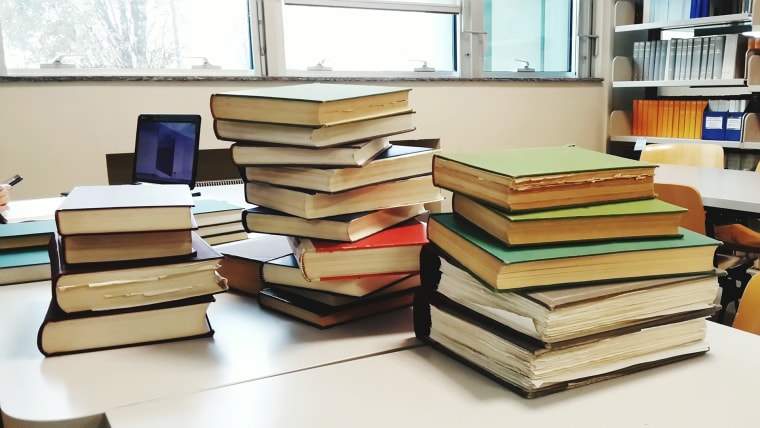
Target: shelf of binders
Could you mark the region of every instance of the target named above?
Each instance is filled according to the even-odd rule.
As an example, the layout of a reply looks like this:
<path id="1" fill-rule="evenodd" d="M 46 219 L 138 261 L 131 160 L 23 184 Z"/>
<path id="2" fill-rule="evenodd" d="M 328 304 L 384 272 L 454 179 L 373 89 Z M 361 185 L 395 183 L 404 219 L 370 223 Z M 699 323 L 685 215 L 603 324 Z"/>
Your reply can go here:
<path id="1" fill-rule="evenodd" d="M 614 12 L 615 33 L 657 30 L 662 30 L 679 29 L 701 27 L 713 27 L 734 26 L 744 24 L 752 27 L 752 31 L 758 31 L 760 28 L 760 14 L 756 16 L 749 12 L 707 17 L 675 20 L 660 22 L 655 22 L 635 23 L 635 8 L 632 1 L 619 0 L 615 3 Z M 760 0 L 752 0 L 748 10 L 756 10 Z"/>
<path id="2" fill-rule="evenodd" d="M 748 150 L 760 150 L 760 115 L 753 113 L 745 113 L 742 118 L 741 137 L 739 141 L 719 140 L 713 140 L 693 138 L 682 138 L 649 136 L 633 135 L 633 127 L 632 112 L 628 111 L 614 110 L 610 115 L 608 127 L 608 133 L 611 142 L 644 144 L 653 143 L 707 143 L 718 144 L 725 148 L 741 149 Z"/>
<path id="3" fill-rule="evenodd" d="M 736 35 L 752 28 L 760 28 L 760 16 L 756 17 L 749 13 L 745 13 L 650 23 L 634 23 L 634 7 L 632 2 L 621 0 L 615 3 L 614 16 L 616 39 L 616 47 L 611 70 L 613 88 L 656 88 L 659 96 L 735 96 L 760 91 L 760 56 L 746 53 L 746 39 Z M 714 79 L 710 72 L 713 68 L 712 62 L 705 68 L 706 61 L 701 64 L 696 63 L 697 69 L 693 68 L 694 63 L 683 66 L 677 64 L 686 57 L 675 56 L 675 52 L 687 52 L 685 44 L 688 39 L 659 40 L 659 53 L 663 47 L 669 52 L 652 59 L 652 65 L 658 64 L 653 73 L 658 75 L 659 79 L 642 79 L 641 75 L 652 73 L 652 69 L 642 72 L 640 66 L 635 70 L 634 57 L 644 60 L 649 54 L 648 47 L 653 31 L 674 30 L 680 29 L 699 30 L 711 29 L 707 34 L 713 34 L 712 38 L 722 37 L 721 45 L 725 43 L 726 56 L 731 50 L 741 66 L 727 58 L 720 64 L 729 64 L 722 67 L 716 62 L 715 69 L 722 76 Z M 695 36 L 693 38 L 695 44 L 704 40 L 703 56 L 707 54 L 723 57 L 722 51 L 712 46 L 715 40 L 707 42 L 710 36 L 704 37 Z M 674 66 L 684 68 L 680 75 L 676 72 L 673 78 Z M 729 49 L 729 43 L 726 38 L 733 36 L 733 50 Z M 646 54 L 636 47 L 643 49 L 644 43 L 648 43 Z M 724 29 L 727 34 L 719 35 Z M 677 41 L 684 42 L 683 48 Z M 707 75 L 697 76 L 701 72 Z M 689 44 L 688 52 L 692 51 Z"/>

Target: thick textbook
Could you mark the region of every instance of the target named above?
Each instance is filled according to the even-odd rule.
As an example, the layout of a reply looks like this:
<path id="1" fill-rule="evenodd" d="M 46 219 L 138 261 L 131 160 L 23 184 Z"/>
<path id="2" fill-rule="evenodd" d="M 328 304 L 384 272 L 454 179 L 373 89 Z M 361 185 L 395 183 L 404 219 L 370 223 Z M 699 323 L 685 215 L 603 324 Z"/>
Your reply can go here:
<path id="1" fill-rule="evenodd" d="M 262 287 L 262 267 L 265 261 L 291 254 L 290 246 L 285 236 L 275 235 L 267 235 L 259 237 L 219 245 L 215 248 L 223 255 L 217 272 L 227 280 L 228 286 L 232 290 L 256 296 Z"/>
<path id="2" fill-rule="evenodd" d="M 648 238 L 614 241 L 585 242 L 551 246 L 508 247 L 478 227 L 452 213 L 440 214 L 431 214 L 428 220 L 428 238 L 432 243 L 480 280 L 495 290 L 508 290 L 534 287 L 592 283 L 605 281 L 679 275 L 713 271 L 713 257 L 719 241 L 683 228 L 679 229 L 681 236 L 668 238 Z"/>
<path id="3" fill-rule="evenodd" d="M 222 224 L 241 221 L 241 212 L 244 208 L 223 200 L 211 199 L 204 199 L 198 198 L 194 200 L 194 205 L 191 210 L 197 226 L 201 228 L 212 225 Z"/>
<path id="4" fill-rule="evenodd" d="M 309 189 L 321 192 L 334 193 L 370 185 L 416 176 L 430 174 L 433 155 L 440 150 L 429 147 L 421 147 L 394 143 L 391 147 L 379 154 L 369 162 L 360 168 L 323 168 L 295 166 L 266 167 L 268 166 L 248 167 L 244 168 L 244 174 L 246 181 L 257 181 L 280 186 Z"/>
<path id="5" fill-rule="evenodd" d="M 77 186 L 63 200 L 55 212 L 55 218 L 58 232 L 63 235 L 128 232 L 139 232 L 165 230 L 188 230 L 196 227 L 191 209 L 194 204 L 190 190 L 187 185 L 175 184 L 163 185 L 111 185 Z"/>
<path id="6" fill-rule="evenodd" d="M 296 237 L 288 237 L 304 278 L 310 280 L 323 280 L 384 274 L 415 273 L 419 272 L 419 254 L 422 246 L 428 242 L 426 234 L 426 223 L 413 219 L 404 222 L 362 239 L 354 242 L 344 242 Z"/>
<path id="7" fill-rule="evenodd" d="M 80 312 L 73 314 L 66 314 L 57 305 L 55 299 L 51 299 L 47 313 L 38 331 L 37 344 L 41 353 L 47 357 L 69 354 L 142 345 L 195 338 L 208 337 L 214 333 L 207 316 L 208 306 L 215 300 L 213 295 L 205 295 L 192 298 L 152 305 L 98 312 Z"/>
<path id="8" fill-rule="evenodd" d="M 319 298 L 311 298 L 285 287 L 270 286 L 262 290 L 257 297 L 261 307 L 282 313 L 320 328 L 325 328 L 383 313 L 404 307 L 409 307 L 413 303 L 415 291 L 420 286 L 419 275 L 412 275 L 375 293 L 346 303 L 332 305 L 319 300 Z"/>
<path id="9" fill-rule="evenodd" d="M 432 176 L 431 174 L 376 184 L 334 193 L 319 192 L 311 190 L 274 186 L 269 184 L 256 182 L 245 183 L 246 201 L 253 204 L 309 219 L 321 218 L 357 212 L 383 209 L 397 206 L 421 204 L 440 201 L 442 197 L 440 189 L 433 185 Z"/>
<path id="10" fill-rule="evenodd" d="M 56 228 L 54 220 L 49 219 L 47 220 L 29 221 L 17 223 L 0 224 L 0 250 L 7 250 L 20 248 L 37 247 L 46 247 Z"/>
<path id="11" fill-rule="evenodd" d="M 307 219 L 259 206 L 248 209 L 243 212 L 243 224 L 247 231 L 263 233 L 351 242 L 364 238 L 399 223 L 427 212 L 423 205 L 417 204 L 370 211 L 366 211 L 316 219 Z"/>
<path id="12" fill-rule="evenodd" d="M 61 252 L 64 261 L 69 264 L 115 262 L 133 260 L 180 257 L 192 255 L 193 250 L 192 230 L 172 230 L 168 231 L 160 231 L 63 235 L 59 237 L 61 244 Z"/>
<path id="13" fill-rule="evenodd" d="M 228 288 L 227 281 L 216 272 L 223 256 L 197 235 L 193 234 L 194 255 L 180 260 L 145 259 L 138 261 L 76 265 L 68 264 L 62 259 L 60 238 L 51 240 L 48 249 L 50 261 L 50 271 L 53 295 L 60 310 L 67 313 L 86 311 L 101 311 L 141 306 L 179 300 L 195 296 L 225 292 Z"/>
<path id="14" fill-rule="evenodd" d="M 414 303 L 414 328 L 416 336 L 436 349 L 471 367 L 525 398 L 534 398 L 625 375 L 704 354 L 710 349 L 705 340 L 707 320 L 703 317 L 661 324 L 557 349 L 547 348 L 544 343 L 519 334 L 490 318 L 444 299 L 436 292 L 417 292 Z"/>
<path id="15" fill-rule="evenodd" d="M 410 132 L 414 130 L 413 119 L 414 112 L 410 109 L 399 113 L 368 119 L 360 119 L 314 126 L 294 125 L 283 123 L 273 123 L 218 119 L 214 120 L 214 130 L 217 138 L 224 141 L 263 142 L 285 145 L 307 147 L 329 147 L 362 140 Z"/>
<path id="16" fill-rule="evenodd" d="M 654 198 L 654 170 L 657 165 L 572 146 L 557 146 L 460 153 L 440 153 L 435 155 L 432 167 L 434 184 L 448 190 L 464 194 L 510 211 L 522 211 L 564 206 L 574 206 L 623 200 Z"/>
<path id="17" fill-rule="evenodd" d="M 296 257 L 291 253 L 284 256 L 264 262 L 261 271 L 262 281 L 266 284 L 273 284 L 331 293 L 344 296 L 359 297 L 365 296 L 377 291 L 408 276 L 408 274 L 397 274 L 362 276 L 340 279 L 318 280 L 310 280 L 305 278 L 302 273 Z"/>
<path id="18" fill-rule="evenodd" d="M 409 111 L 409 94 L 412 88 L 374 85 L 321 83 L 308 83 L 283 86 L 264 87 L 211 94 L 210 109 L 214 119 L 225 119 L 318 126 L 337 122 L 375 118 Z"/>
<path id="19" fill-rule="evenodd" d="M 718 272 L 631 281 L 610 282 L 597 284 L 554 288 L 547 290 L 532 290 L 498 293 L 486 287 L 455 262 L 442 257 L 430 246 L 426 246 L 421 253 L 421 273 L 423 286 L 430 290 L 438 290 L 440 300 L 450 301 L 497 321 L 516 335 L 524 335 L 542 342 L 546 348 L 553 349 L 601 339 L 610 335 L 634 331 L 656 325 L 711 315 L 718 309 L 714 302 L 718 289 Z"/>
<path id="20" fill-rule="evenodd" d="M 316 149 L 309 148 L 236 142 L 230 146 L 232 161 L 239 166 L 267 165 L 288 166 L 299 165 L 325 167 L 361 167 L 390 146 L 390 140 L 384 136 L 374 139 L 359 141 L 343 145 Z"/>
<path id="21" fill-rule="evenodd" d="M 510 212 L 478 201 L 459 193 L 455 193 L 452 198 L 452 210 L 508 245 L 512 246 L 631 238 L 675 236 L 679 234 L 679 222 L 686 209 L 655 198 L 609 203 L 576 207 L 569 207 L 526 212 Z"/>
<path id="22" fill-rule="evenodd" d="M 50 279 L 50 262 L 46 247 L 29 247 L 0 252 L 0 285 L 4 285 L 37 281 Z"/>

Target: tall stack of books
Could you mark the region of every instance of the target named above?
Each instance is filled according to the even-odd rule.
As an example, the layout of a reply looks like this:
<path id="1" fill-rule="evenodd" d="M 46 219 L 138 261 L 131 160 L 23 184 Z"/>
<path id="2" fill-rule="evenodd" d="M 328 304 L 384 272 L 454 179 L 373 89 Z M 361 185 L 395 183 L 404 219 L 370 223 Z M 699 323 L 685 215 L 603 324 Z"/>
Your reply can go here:
<path id="1" fill-rule="evenodd" d="M 706 318 L 713 314 L 718 285 L 712 258 L 719 242 L 677 226 L 684 209 L 657 199 L 653 187 L 654 165 L 574 147 L 549 147 L 475 153 L 437 154 L 433 162 L 434 183 L 453 192 L 452 213 L 431 214 L 428 223 L 429 244 L 423 248 L 421 259 L 422 287 L 414 300 L 415 335 L 527 398 L 537 397 L 699 355 L 709 350 L 705 340 Z"/>
<path id="2" fill-rule="evenodd" d="M 257 206 L 243 211 L 243 224 L 248 232 L 287 236 L 292 253 L 264 263 L 261 269 L 264 289 L 258 293 L 260 306 L 282 312 L 321 328 L 411 304 L 415 287 L 419 285 L 419 250 L 427 242 L 426 223 L 418 218 L 428 212 L 424 205 L 442 200 L 440 189 L 433 185 L 431 171 L 432 157 L 438 150 L 437 141 L 391 142 L 390 136 L 414 130 L 408 88 L 314 83 L 213 94 L 210 102 L 216 136 L 221 140 L 231 141 L 231 156 L 244 178 L 246 201 Z"/>
<path id="3" fill-rule="evenodd" d="M 52 291 L 49 309 L 38 331 L 38 348 L 44 355 L 49 356 L 208 336 L 213 334 L 206 312 L 216 293 L 228 290 L 226 282 L 217 272 L 220 255 L 194 231 L 196 226 L 192 212 L 193 198 L 185 185 L 142 186 L 122 185 L 118 186 L 80 186 L 73 189 L 55 212 L 56 230 L 48 245 Z"/>

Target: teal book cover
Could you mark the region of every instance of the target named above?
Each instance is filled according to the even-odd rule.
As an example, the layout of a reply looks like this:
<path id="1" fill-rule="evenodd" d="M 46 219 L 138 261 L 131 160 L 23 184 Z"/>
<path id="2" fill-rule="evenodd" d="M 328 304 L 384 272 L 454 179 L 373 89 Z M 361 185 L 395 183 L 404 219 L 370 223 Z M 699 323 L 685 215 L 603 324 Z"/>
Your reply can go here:
<path id="1" fill-rule="evenodd" d="M 47 247 L 42 248 L 33 248 L 10 251 L 4 251 L 0 252 L 0 269 L 5 269 L 19 267 L 50 264 L 50 262 Z"/>

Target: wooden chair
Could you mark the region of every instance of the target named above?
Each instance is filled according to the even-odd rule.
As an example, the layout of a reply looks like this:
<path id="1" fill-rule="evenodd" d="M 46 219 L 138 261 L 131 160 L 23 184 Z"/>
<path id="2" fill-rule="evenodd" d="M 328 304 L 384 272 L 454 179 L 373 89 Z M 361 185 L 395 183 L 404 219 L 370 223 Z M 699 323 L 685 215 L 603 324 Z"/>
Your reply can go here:
<path id="1" fill-rule="evenodd" d="M 716 317 L 719 322 L 723 322 L 727 305 L 732 302 L 737 308 L 745 288 L 751 277 L 746 271 L 753 264 L 753 260 L 733 255 L 724 254 L 716 252 L 713 263 L 717 268 L 725 271 L 727 275 L 719 277 L 718 281 L 721 288 L 720 309 Z M 676 184 L 655 183 L 655 191 L 659 199 L 682 207 L 688 210 L 681 218 L 680 226 L 701 234 L 706 234 L 706 217 L 703 202 L 699 191 L 692 186 Z"/>
<path id="2" fill-rule="evenodd" d="M 649 144 L 644 147 L 640 156 L 640 160 L 652 163 L 665 164 L 670 164 L 707 167 L 721 168 L 725 168 L 725 156 L 722 146 L 717 144 L 705 143 L 659 143 L 657 144 Z"/>
<path id="3" fill-rule="evenodd" d="M 741 301 L 737 310 L 736 316 L 733 323 L 733 327 L 739 329 L 756 334 L 760 335 L 760 275 L 755 275 L 748 283 Z"/>

